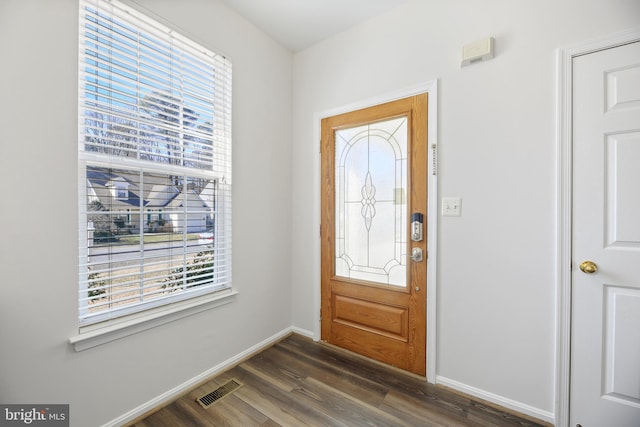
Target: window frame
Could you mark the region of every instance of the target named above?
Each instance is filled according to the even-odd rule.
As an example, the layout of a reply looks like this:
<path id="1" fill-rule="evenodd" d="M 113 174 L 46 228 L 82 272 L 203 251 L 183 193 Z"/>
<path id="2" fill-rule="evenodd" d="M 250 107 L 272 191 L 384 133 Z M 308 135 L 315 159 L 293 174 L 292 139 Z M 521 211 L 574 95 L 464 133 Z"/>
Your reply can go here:
<path id="1" fill-rule="evenodd" d="M 78 140 L 79 277 L 79 300 L 78 304 L 79 334 L 69 340 L 78 350 L 87 348 L 194 313 L 230 302 L 237 293 L 232 287 L 231 266 L 231 64 L 228 59 L 175 32 L 171 27 L 139 12 L 128 5 L 116 0 L 79 0 L 79 35 Z M 217 263 L 225 265 L 222 282 L 212 279 L 201 288 L 185 291 L 180 295 L 168 295 L 139 304 L 130 304 L 107 310 L 102 315 L 88 316 L 83 302 L 83 293 L 87 293 L 90 260 L 88 206 L 92 199 L 100 201 L 93 188 L 89 189 L 87 171 L 94 167 L 140 172 L 141 177 L 145 174 L 178 174 L 186 179 L 195 178 L 223 184 L 223 188 L 213 196 L 217 207 L 216 230 L 220 230 L 221 242 L 213 238 L 213 250 L 220 251 L 222 255 L 216 253 L 211 271 L 217 270 Z M 192 53 L 202 53 L 209 58 L 213 73 L 223 75 L 220 86 L 211 87 L 211 113 L 222 117 L 219 127 L 215 119 L 196 128 L 212 138 L 199 145 L 206 148 L 210 140 L 210 149 L 223 160 L 217 161 L 211 153 L 211 165 L 198 157 L 192 164 L 206 167 L 187 166 L 184 148 L 180 155 L 179 164 L 173 164 L 172 156 L 176 150 L 168 149 L 169 163 L 142 158 L 138 147 L 136 157 L 113 155 L 113 148 L 110 154 L 88 150 L 86 112 L 92 109 L 86 105 L 89 81 L 85 57 L 89 57 L 85 32 L 89 32 L 87 7 L 106 14 L 106 21 L 117 27 L 114 20 L 127 19 L 126 24 L 145 36 L 164 35 L 168 38 L 157 43 L 175 42 L 181 47 L 192 49 L 184 56 L 188 62 Z M 182 149 L 185 129 L 185 112 L 190 106 L 185 98 L 180 100 L 171 93 L 165 99 L 178 104 L 179 118 L 176 130 Z M 141 194 L 138 210 L 126 208 L 126 218 L 138 215 L 141 219 L 149 214 L 171 216 L 163 207 L 148 210 Z M 121 200 L 119 192 L 130 194 L 130 182 L 112 182 L 113 200 Z M 186 236 L 190 212 L 185 204 L 182 220 L 183 232 Z M 165 120 L 151 123 L 165 129 L 171 126 Z M 133 123 L 139 123 L 140 117 L 127 117 Z M 144 238 L 145 230 L 140 226 L 140 242 Z M 143 140 L 140 129 L 133 139 Z M 114 66 L 114 56 L 107 56 L 110 65 Z M 151 86 L 152 94 L 164 88 Z M 142 257 L 144 265 L 144 244 L 140 243 Z M 108 115 L 117 115 L 114 110 L 107 110 Z M 171 48 L 171 61 L 173 65 L 173 44 Z M 146 98 L 136 95 L 138 102 Z M 142 72 L 138 69 L 134 72 L 140 76 Z M 107 125 L 117 123 L 104 120 Z M 125 133 L 124 139 L 128 144 L 129 140 Z M 187 266 L 187 253 L 183 267 Z M 110 15 L 107 8 L 116 12 Z M 172 65 L 170 76 L 174 77 Z M 184 244 L 183 251 L 189 251 Z M 221 110 L 215 110 L 221 104 Z"/>

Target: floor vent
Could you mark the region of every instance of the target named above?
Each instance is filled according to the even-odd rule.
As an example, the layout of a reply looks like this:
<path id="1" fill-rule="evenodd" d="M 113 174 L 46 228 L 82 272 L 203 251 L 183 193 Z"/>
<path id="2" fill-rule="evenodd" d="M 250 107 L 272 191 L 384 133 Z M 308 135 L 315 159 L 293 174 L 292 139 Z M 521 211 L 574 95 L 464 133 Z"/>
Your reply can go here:
<path id="1" fill-rule="evenodd" d="M 196 399 L 201 406 L 206 409 L 208 408 L 216 402 L 222 399 L 232 393 L 243 385 L 242 383 L 235 379 L 231 379 L 213 391 L 197 399 Z"/>

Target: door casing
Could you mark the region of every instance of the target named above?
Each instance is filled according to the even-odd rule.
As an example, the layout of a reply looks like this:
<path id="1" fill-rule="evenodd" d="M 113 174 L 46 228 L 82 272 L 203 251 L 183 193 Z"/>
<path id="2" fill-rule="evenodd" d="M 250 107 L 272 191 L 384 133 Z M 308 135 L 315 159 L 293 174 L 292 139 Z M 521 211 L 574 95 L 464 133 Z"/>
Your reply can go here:
<path id="1" fill-rule="evenodd" d="M 314 130 L 315 140 L 318 144 L 317 157 L 315 164 L 314 173 L 318 180 L 315 190 L 315 198 L 318 202 L 318 207 L 315 216 L 318 231 L 320 226 L 320 187 L 319 183 L 320 175 L 320 162 L 321 120 L 325 118 L 424 93 L 428 93 L 428 179 L 427 222 L 431 231 L 427 237 L 427 284 L 427 347 L 426 351 L 427 363 L 427 382 L 436 383 L 436 368 L 437 294 L 437 256 L 438 218 L 437 165 L 438 137 L 437 115 L 438 103 L 438 80 L 434 79 L 421 84 L 321 112 L 314 114 Z M 318 257 L 316 261 L 318 272 L 314 278 L 314 305 L 316 316 L 314 324 L 313 339 L 319 341 L 321 334 L 321 323 L 320 316 L 321 304 L 319 267 L 320 263 L 320 237 L 318 232 L 317 251 Z"/>
<path id="2" fill-rule="evenodd" d="M 556 101 L 557 179 L 556 183 L 557 205 L 556 217 L 557 231 L 556 249 L 557 253 L 556 274 L 556 349 L 555 426 L 560 427 L 569 427 L 570 354 L 571 332 L 571 312 L 572 214 L 573 187 L 572 182 L 572 153 L 573 149 L 572 130 L 572 77 L 573 73 L 572 62 L 575 57 L 634 42 L 640 41 L 640 27 L 559 49 L 556 58 L 557 97 Z"/>

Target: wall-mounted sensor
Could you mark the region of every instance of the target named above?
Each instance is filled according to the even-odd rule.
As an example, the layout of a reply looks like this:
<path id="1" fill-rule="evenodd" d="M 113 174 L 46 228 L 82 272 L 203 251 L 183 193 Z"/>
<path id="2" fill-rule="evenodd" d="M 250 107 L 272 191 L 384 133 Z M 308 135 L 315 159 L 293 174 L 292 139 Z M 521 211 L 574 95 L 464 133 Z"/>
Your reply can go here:
<path id="1" fill-rule="evenodd" d="M 463 46 L 462 61 L 461 66 L 463 67 L 473 63 L 490 59 L 494 57 L 494 37 L 489 37 Z"/>

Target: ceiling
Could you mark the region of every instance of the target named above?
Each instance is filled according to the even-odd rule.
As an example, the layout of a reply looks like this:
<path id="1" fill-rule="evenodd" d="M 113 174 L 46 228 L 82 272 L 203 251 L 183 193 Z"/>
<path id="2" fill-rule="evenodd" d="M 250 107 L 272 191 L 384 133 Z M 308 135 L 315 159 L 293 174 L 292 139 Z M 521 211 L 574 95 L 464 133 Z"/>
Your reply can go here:
<path id="1" fill-rule="evenodd" d="M 372 17 L 388 10 L 409 0 L 222 0 L 229 6 L 254 24 L 275 40 L 293 52 L 297 52 L 335 34 L 339 33 Z"/>

